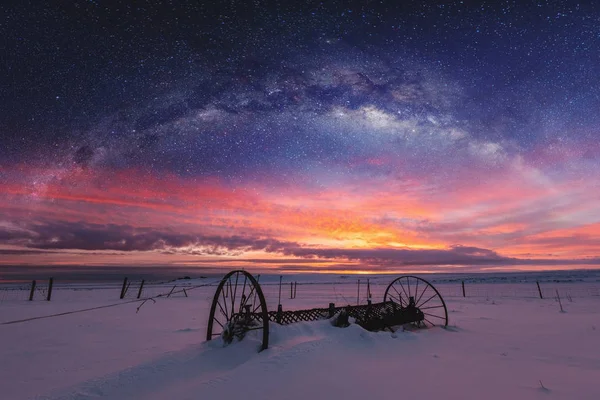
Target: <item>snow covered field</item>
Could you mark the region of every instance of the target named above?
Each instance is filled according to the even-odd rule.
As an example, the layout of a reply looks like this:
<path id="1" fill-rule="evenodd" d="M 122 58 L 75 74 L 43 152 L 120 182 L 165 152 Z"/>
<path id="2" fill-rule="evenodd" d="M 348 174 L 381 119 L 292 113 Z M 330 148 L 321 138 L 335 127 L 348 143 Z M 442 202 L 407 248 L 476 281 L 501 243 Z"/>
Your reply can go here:
<path id="1" fill-rule="evenodd" d="M 563 313 L 554 298 L 536 299 L 536 289 L 527 284 L 527 295 L 520 298 L 484 295 L 463 298 L 456 294 L 458 285 L 436 285 L 445 296 L 450 318 L 450 328 L 399 332 L 368 332 L 355 325 L 345 329 L 332 327 L 328 321 L 300 323 L 283 327 L 271 324 L 270 349 L 258 354 L 259 341 L 250 337 L 224 348 L 219 341 L 204 342 L 210 302 L 216 287 L 201 287 L 170 297 L 147 302 L 136 312 L 140 303 L 136 302 L 84 312 L 0 326 L 0 398 L 5 399 L 219 399 L 235 398 L 258 399 L 389 399 L 393 398 L 454 399 L 600 399 L 600 297 L 570 295 L 571 300 L 563 297 Z M 85 290 L 81 284 L 57 287 L 51 302 L 14 300 L 0 302 L 0 323 L 32 317 L 125 302 L 132 299 L 118 300 L 118 284 L 102 290 Z M 282 289 L 283 309 L 297 309 L 356 302 L 357 284 L 340 284 L 299 285 L 297 299 L 289 299 L 289 286 Z M 523 284 L 471 284 L 466 288 L 484 293 L 525 293 Z M 576 282 L 561 288 L 561 293 L 593 293 L 597 285 Z M 263 285 L 270 309 L 277 309 L 278 285 Z M 372 288 L 374 301 L 379 301 L 386 286 L 375 280 Z M 167 284 L 152 293 L 168 292 L 172 286 Z M 195 279 L 185 285 L 199 284 Z"/>

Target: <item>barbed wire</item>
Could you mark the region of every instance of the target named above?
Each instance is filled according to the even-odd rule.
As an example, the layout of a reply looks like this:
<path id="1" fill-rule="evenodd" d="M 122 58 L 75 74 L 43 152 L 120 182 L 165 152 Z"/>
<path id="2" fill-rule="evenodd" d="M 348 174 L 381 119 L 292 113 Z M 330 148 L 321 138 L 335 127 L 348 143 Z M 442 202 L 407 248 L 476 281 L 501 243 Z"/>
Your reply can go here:
<path id="1" fill-rule="evenodd" d="M 91 311 L 139 302 L 143 303 L 136 309 L 136 314 L 144 303 L 150 300 L 155 301 L 155 299 L 169 295 L 170 296 L 177 293 L 182 293 L 186 291 L 190 291 L 202 287 L 212 286 L 219 283 L 223 278 L 217 280 L 209 283 L 191 286 L 176 291 L 172 290 L 168 293 L 162 293 L 158 295 L 127 301 L 121 301 L 117 303 L 75 310 L 45 315 L 26 318 L 22 319 L 3 322 L 0 325 L 8 325 L 55 317 Z"/>

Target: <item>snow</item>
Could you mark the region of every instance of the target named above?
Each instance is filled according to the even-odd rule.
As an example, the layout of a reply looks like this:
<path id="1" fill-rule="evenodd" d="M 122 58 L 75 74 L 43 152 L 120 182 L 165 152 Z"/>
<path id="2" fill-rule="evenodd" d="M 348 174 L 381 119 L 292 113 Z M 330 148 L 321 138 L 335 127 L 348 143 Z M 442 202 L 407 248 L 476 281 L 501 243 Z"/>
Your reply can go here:
<path id="1" fill-rule="evenodd" d="M 205 342 L 208 311 L 215 286 L 188 289 L 188 298 L 182 294 L 147 302 L 136 312 L 141 303 L 118 299 L 118 285 L 96 290 L 83 290 L 75 283 L 55 291 L 51 302 L 14 300 L 0 303 L 0 322 L 118 303 L 119 306 L 0 326 L 1 348 L 0 391 L 2 399 L 129 399 L 133 398 L 156 399 L 243 398 L 252 399 L 385 399 L 389 398 L 502 399 L 600 399 L 600 296 L 562 298 L 564 313 L 554 298 L 466 297 L 446 296 L 451 326 L 418 331 L 368 332 L 355 325 L 345 328 L 335 328 L 327 321 L 299 323 L 286 326 L 271 325 L 270 348 L 258 354 L 259 340 L 251 333 L 242 341 L 223 347 L 219 340 Z M 283 309 L 300 309 L 356 301 L 356 284 L 321 284 L 298 286 L 297 299 L 289 299 L 289 286 L 282 289 Z M 278 285 L 264 285 L 270 309 L 277 309 Z M 381 297 L 385 286 L 374 283 L 372 289 L 375 302 Z M 443 294 L 452 291 L 442 283 L 437 286 Z M 522 285 L 514 283 L 512 292 L 521 293 Z M 192 280 L 181 284 L 192 286 L 202 281 Z M 484 284 L 471 288 L 484 293 Z M 167 294 L 171 284 L 162 287 Z"/>

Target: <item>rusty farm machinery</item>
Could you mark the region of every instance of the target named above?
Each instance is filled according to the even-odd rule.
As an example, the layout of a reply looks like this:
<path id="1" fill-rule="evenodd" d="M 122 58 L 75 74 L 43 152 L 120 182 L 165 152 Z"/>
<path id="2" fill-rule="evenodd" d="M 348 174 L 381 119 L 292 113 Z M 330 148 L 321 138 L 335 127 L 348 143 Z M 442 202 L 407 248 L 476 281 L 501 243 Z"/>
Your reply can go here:
<path id="1" fill-rule="evenodd" d="M 370 331 L 393 330 L 399 326 L 408 326 L 416 328 L 444 327 L 448 325 L 448 315 L 446 305 L 442 297 L 435 287 L 425 280 L 419 277 L 407 275 L 396 278 L 387 286 L 382 302 L 357 305 L 336 306 L 330 302 L 329 307 L 300 310 L 282 310 L 281 304 L 276 311 L 269 311 L 260 285 L 254 276 L 242 269 L 228 272 L 220 282 L 214 295 L 210 310 L 207 332 L 207 341 L 220 336 L 225 344 L 229 344 L 235 339 L 241 340 L 249 331 L 262 331 L 262 342 L 260 350 L 268 349 L 269 340 L 269 323 L 284 325 L 305 321 L 331 319 L 336 326 L 348 326 L 351 317 L 362 328 Z"/>

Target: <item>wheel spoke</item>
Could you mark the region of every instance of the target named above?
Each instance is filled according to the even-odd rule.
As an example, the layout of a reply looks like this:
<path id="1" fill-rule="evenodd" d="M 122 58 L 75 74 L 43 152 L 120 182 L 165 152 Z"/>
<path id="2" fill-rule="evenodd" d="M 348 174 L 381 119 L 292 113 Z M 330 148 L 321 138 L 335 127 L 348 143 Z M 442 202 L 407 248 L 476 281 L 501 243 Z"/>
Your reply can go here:
<path id="1" fill-rule="evenodd" d="M 256 302 L 257 291 L 256 290 L 254 294 L 253 303 L 251 304 L 255 304 Z M 257 278 L 257 284 L 259 284 L 260 280 L 260 275 L 258 275 Z M 254 290 L 254 287 L 253 288 Z"/>
<path id="2" fill-rule="evenodd" d="M 415 300 L 416 298 L 416 294 L 417 296 L 418 292 L 419 279 L 417 279 L 416 281 L 415 296 Z M 415 303 L 416 305 L 416 302 Z"/>
<path id="3" fill-rule="evenodd" d="M 245 306 L 252 295 L 252 294 L 255 290 L 255 288 L 256 287 L 252 286 L 250 291 L 248 295 L 242 305 L 242 309 Z M 256 293 L 254 293 L 254 296 L 256 296 Z M 252 304 L 254 304 L 253 302 Z"/>
<path id="4" fill-rule="evenodd" d="M 225 319 L 229 319 L 229 317 L 225 311 L 224 311 L 222 306 L 218 300 L 217 303 L 221 311 L 224 315 L 227 318 Z"/>
<path id="5" fill-rule="evenodd" d="M 245 288 L 247 280 L 247 278 L 244 274 L 244 282 L 242 294 L 241 298 L 242 300 L 240 303 L 239 311 L 240 313 L 242 312 L 242 308 L 245 302 L 246 302 L 245 293 Z"/>
<path id="6" fill-rule="evenodd" d="M 424 294 L 427 290 L 429 286 L 430 285 L 426 285 L 423 291 L 419 297 L 416 301 L 415 304 L 418 305 L 419 303 L 419 302 Z"/>
<path id="7" fill-rule="evenodd" d="M 388 296 L 393 299 L 396 299 L 396 297 L 395 297 L 390 293 L 388 293 Z M 400 304 L 402 304 L 401 299 L 398 299 Z"/>
<path id="8" fill-rule="evenodd" d="M 437 306 L 421 307 L 418 308 L 421 310 L 427 309 L 444 308 L 444 305 L 437 305 Z"/>
<path id="9" fill-rule="evenodd" d="M 221 331 L 223 331 L 227 328 L 224 327 L 228 325 L 228 321 L 222 322 L 218 319 L 220 318 L 215 317 L 214 316 L 213 321 L 216 321 L 219 326 L 221 327 Z M 214 324 L 213 323 L 213 328 L 217 327 Z M 213 330 L 215 330 L 215 331 L 219 328 Z"/>
<path id="10" fill-rule="evenodd" d="M 407 303 L 408 301 L 410 296 L 407 294 L 405 289 L 403 285 L 402 284 L 401 280 L 398 280 L 398 282 L 400 285 L 403 291 L 407 297 Z"/>
<path id="11" fill-rule="evenodd" d="M 223 330 L 224 328 L 223 324 L 221 324 L 221 323 L 217 318 L 213 318 L 213 320 L 217 322 L 221 327 Z"/>
<path id="12" fill-rule="evenodd" d="M 435 324 L 434 324 L 426 318 L 423 319 L 428 322 L 430 322 L 428 323 L 432 325 L 430 326 L 435 326 Z"/>
<path id="13" fill-rule="evenodd" d="M 233 314 L 235 307 L 234 308 L 235 303 L 235 299 L 237 290 L 237 286 L 239 277 L 239 273 L 236 273 L 236 279 L 235 286 L 233 294 L 231 301 L 232 306 L 231 304 L 232 314 Z"/>
<path id="14" fill-rule="evenodd" d="M 400 302 L 401 307 L 403 306 L 402 297 L 402 296 L 392 284 L 392 288 L 395 290 L 398 295 Z"/>
<path id="15" fill-rule="evenodd" d="M 437 296 L 438 296 L 436 292 L 434 295 L 433 295 L 428 299 L 424 302 L 418 306 L 416 307 L 421 308 L 419 307 L 427 303 L 432 299 Z"/>
<path id="16" fill-rule="evenodd" d="M 447 318 L 436 315 L 424 312 L 423 314 L 428 315 L 432 317 L 438 318 L 444 320 Z"/>
<path id="17" fill-rule="evenodd" d="M 228 320 L 229 318 L 227 304 L 226 296 L 225 295 L 225 291 L 223 290 L 221 290 L 222 295 L 224 303 L 225 310 L 225 314 L 227 318 Z"/>

